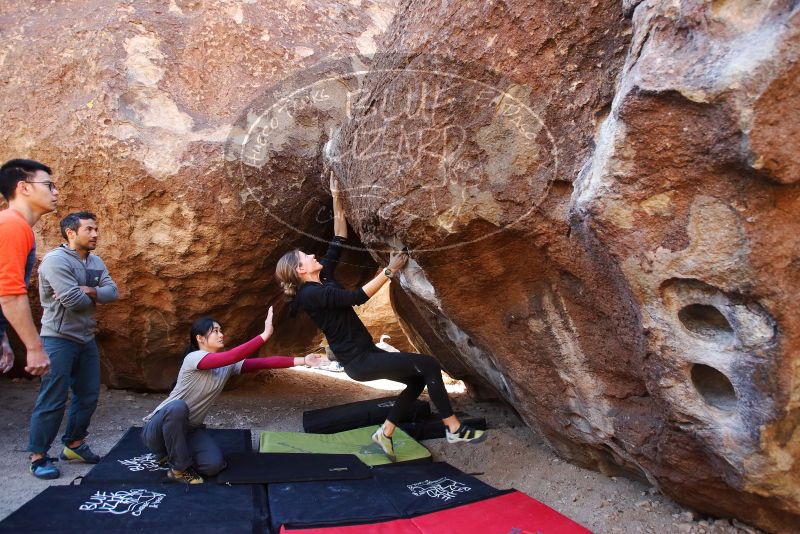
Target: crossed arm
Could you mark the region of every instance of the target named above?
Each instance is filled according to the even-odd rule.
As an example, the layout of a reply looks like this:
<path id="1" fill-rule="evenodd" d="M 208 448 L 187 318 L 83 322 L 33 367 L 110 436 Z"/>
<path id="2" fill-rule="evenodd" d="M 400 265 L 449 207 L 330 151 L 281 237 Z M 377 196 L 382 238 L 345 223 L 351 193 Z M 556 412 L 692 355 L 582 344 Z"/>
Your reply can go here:
<path id="1" fill-rule="evenodd" d="M 118 294 L 117 287 L 104 265 L 101 279 L 96 287 L 91 287 L 80 285 L 74 274 L 67 264 L 53 257 L 46 256 L 39 268 L 40 278 L 44 286 L 45 292 L 51 291 L 53 298 L 57 299 L 66 308 L 78 311 L 92 307 L 96 303 L 106 303 L 116 301 Z"/>

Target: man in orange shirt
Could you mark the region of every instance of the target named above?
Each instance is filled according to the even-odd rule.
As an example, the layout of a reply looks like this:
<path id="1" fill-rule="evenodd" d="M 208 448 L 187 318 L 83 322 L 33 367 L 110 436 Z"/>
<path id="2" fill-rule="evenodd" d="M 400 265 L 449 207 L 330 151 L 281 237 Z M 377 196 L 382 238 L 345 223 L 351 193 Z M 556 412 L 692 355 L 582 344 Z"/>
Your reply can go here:
<path id="1" fill-rule="evenodd" d="M 42 346 L 32 315 L 27 293 L 27 287 L 35 259 L 35 242 L 32 227 L 42 215 L 54 211 L 58 194 L 56 186 L 52 180 L 50 167 L 32 160 L 12 159 L 0 167 L 0 192 L 8 203 L 8 209 L 0 211 L 0 285 L 0 339 L 6 341 L 5 331 L 10 323 L 27 349 L 26 371 L 34 375 L 43 375 L 49 371 L 50 361 Z"/>

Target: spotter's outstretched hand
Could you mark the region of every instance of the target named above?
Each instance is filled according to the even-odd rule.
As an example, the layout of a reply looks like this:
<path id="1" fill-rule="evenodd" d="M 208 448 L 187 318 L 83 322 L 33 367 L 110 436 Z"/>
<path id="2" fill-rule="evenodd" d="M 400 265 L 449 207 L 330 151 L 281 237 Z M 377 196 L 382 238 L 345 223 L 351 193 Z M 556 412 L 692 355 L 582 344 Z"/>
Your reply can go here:
<path id="1" fill-rule="evenodd" d="M 273 308 L 271 305 L 268 310 L 267 316 L 265 320 L 265 328 L 261 336 L 265 341 L 271 336 L 274 330 L 273 325 Z"/>
<path id="2" fill-rule="evenodd" d="M 305 364 L 313 368 L 318 368 L 322 366 L 327 365 L 330 361 L 325 354 L 317 353 L 311 353 L 304 357 Z"/>

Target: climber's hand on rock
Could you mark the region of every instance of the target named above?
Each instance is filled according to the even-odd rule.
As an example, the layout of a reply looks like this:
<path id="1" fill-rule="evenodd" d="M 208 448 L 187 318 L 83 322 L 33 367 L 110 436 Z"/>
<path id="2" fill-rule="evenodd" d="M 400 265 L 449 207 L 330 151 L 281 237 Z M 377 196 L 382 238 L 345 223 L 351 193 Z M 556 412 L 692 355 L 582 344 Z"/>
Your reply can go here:
<path id="1" fill-rule="evenodd" d="M 394 272 L 398 271 L 403 268 L 406 264 L 408 260 L 408 256 L 406 252 L 402 251 L 393 251 L 390 256 L 388 268 Z"/>

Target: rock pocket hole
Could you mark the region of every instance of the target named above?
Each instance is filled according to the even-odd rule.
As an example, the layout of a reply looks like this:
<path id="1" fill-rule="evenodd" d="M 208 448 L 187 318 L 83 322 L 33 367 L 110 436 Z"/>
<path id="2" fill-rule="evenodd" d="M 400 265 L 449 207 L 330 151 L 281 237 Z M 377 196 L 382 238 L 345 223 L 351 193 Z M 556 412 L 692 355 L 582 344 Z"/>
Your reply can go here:
<path id="1" fill-rule="evenodd" d="M 694 364 L 691 370 L 691 378 L 694 386 L 706 402 L 711 405 L 722 410 L 731 411 L 736 408 L 737 400 L 736 394 L 732 384 L 726 376 L 715 368 L 702 364 Z"/>
<path id="2" fill-rule="evenodd" d="M 701 304 L 694 304 L 683 307 L 678 313 L 678 317 L 682 324 L 690 331 L 698 335 L 703 337 L 720 341 L 728 341 L 732 339 L 734 332 L 732 327 L 723 314 L 715 307 L 711 305 Z"/>

